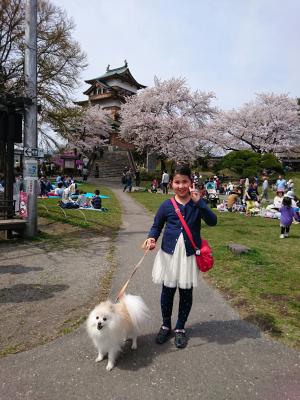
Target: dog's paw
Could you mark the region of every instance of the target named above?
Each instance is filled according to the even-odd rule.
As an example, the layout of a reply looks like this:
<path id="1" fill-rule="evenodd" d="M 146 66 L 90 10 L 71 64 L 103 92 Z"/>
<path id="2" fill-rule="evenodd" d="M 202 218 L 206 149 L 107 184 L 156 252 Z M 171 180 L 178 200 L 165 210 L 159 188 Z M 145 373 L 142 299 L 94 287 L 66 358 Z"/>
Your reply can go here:
<path id="1" fill-rule="evenodd" d="M 109 371 L 110 371 L 114 368 L 114 364 L 110 362 L 109 361 L 106 367 L 106 370 Z"/>
<path id="2" fill-rule="evenodd" d="M 96 364 L 97 362 L 101 362 L 104 358 L 105 357 L 101 354 L 99 354 L 95 360 Z"/>

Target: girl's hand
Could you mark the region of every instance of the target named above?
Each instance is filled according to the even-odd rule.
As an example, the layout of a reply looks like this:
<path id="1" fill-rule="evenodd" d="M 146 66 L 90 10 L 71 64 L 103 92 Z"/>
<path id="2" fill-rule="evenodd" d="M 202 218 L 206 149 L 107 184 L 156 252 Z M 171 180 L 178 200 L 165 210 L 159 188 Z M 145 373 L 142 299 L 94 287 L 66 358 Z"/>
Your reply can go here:
<path id="1" fill-rule="evenodd" d="M 156 240 L 153 238 L 149 238 L 147 239 L 146 239 L 142 245 L 143 250 L 144 249 L 148 249 L 151 250 L 155 249 L 156 245 Z"/>
<path id="2" fill-rule="evenodd" d="M 191 188 L 190 186 L 190 191 L 191 199 L 196 203 L 200 200 L 201 196 L 199 192 L 195 187 L 195 183 L 194 182 Z"/>

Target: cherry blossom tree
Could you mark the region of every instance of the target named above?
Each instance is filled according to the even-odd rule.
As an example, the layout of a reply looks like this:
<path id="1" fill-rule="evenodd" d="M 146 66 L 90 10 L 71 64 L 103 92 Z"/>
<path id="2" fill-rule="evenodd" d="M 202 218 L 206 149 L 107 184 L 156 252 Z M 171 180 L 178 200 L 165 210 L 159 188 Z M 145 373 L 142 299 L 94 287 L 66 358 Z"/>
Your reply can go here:
<path id="1" fill-rule="evenodd" d="M 58 120 L 59 122 L 58 129 L 63 128 L 65 131 L 59 131 L 60 135 L 68 141 L 67 148 L 77 149 L 81 153 L 89 158 L 95 149 L 99 146 L 108 142 L 109 137 L 109 133 L 111 129 L 111 117 L 104 111 L 103 111 L 99 105 L 83 108 L 79 107 L 73 110 L 73 115 L 70 119 L 70 110 L 66 110 L 66 120 L 63 122 L 63 115 L 59 116 Z"/>
<path id="2" fill-rule="evenodd" d="M 135 96 L 128 97 L 125 104 L 121 107 L 121 120 L 120 137 L 126 141 L 134 144 L 138 152 L 144 152 L 155 153 L 159 155 L 175 161 L 190 161 L 195 159 L 199 154 L 199 147 L 201 143 L 201 130 L 215 113 L 216 109 L 210 105 L 211 100 L 216 96 L 211 92 L 206 93 L 198 91 L 193 92 L 187 87 L 184 79 L 178 79 L 174 78 L 164 81 L 155 78 L 153 87 L 146 88 Z"/>
<path id="3" fill-rule="evenodd" d="M 226 151 L 231 150 L 237 150 L 249 148 L 258 153 L 266 153 L 270 152 L 279 154 L 285 152 L 295 152 L 299 151 L 300 137 L 298 108 L 296 99 L 292 99 L 286 94 L 279 95 L 262 93 L 257 95 L 254 101 L 247 103 L 238 110 L 223 111 L 218 113 L 217 117 L 205 128 L 205 135 L 208 142 Z"/>

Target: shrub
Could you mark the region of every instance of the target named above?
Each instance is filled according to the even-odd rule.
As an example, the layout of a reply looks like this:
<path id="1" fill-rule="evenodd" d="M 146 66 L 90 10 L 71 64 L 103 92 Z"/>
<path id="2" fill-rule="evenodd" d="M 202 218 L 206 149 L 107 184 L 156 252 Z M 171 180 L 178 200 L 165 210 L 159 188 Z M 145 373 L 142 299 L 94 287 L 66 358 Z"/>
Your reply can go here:
<path id="1" fill-rule="evenodd" d="M 224 156 L 222 160 L 218 163 L 216 167 L 217 171 L 225 169 L 229 169 L 240 176 L 247 177 L 258 175 L 265 171 L 269 173 L 273 171 L 279 172 L 283 171 L 281 164 L 274 154 L 264 154 L 256 153 L 250 150 L 241 150 L 239 151 L 233 151 Z"/>

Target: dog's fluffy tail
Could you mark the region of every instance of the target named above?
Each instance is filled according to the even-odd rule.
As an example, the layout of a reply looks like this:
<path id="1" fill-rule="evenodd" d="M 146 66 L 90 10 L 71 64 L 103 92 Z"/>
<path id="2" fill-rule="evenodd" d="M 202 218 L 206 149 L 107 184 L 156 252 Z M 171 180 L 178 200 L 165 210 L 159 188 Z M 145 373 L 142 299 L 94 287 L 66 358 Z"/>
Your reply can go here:
<path id="1" fill-rule="evenodd" d="M 149 310 L 148 308 L 141 297 L 134 295 L 126 294 L 119 300 L 122 302 L 126 305 L 129 314 L 132 320 L 134 327 L 139 331 L 140 331 L 143 325 L 149 317 Z"/>

